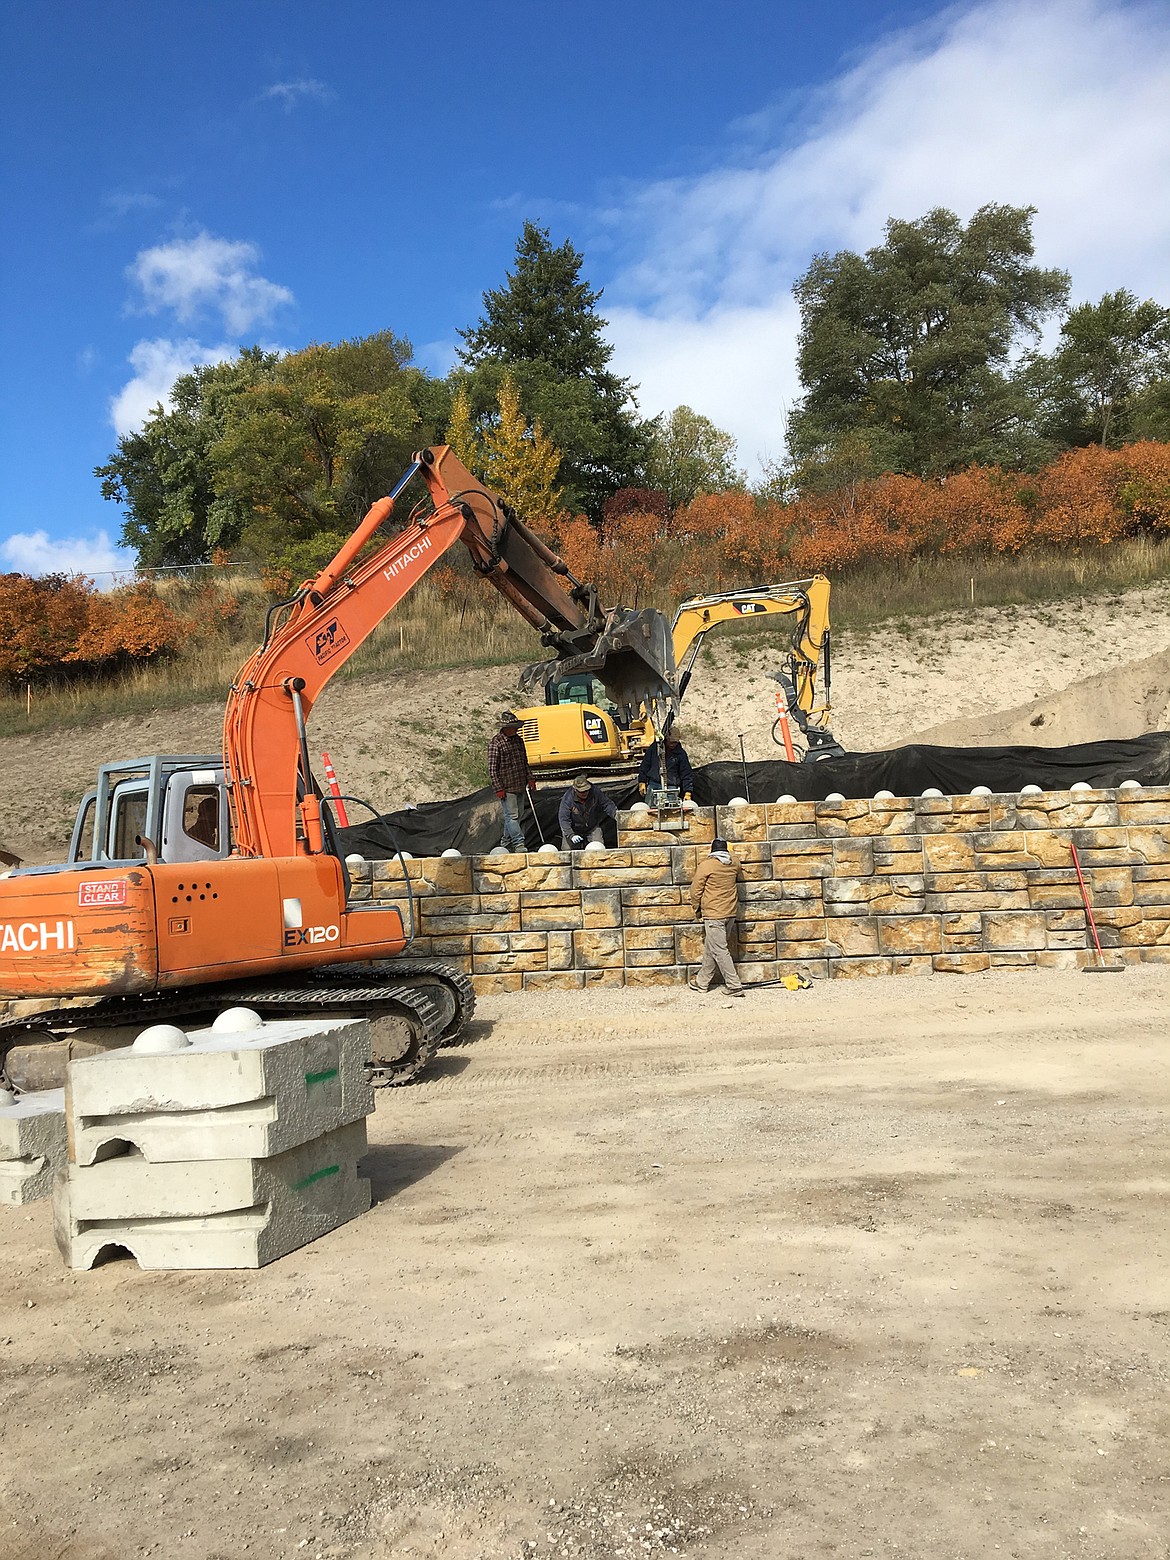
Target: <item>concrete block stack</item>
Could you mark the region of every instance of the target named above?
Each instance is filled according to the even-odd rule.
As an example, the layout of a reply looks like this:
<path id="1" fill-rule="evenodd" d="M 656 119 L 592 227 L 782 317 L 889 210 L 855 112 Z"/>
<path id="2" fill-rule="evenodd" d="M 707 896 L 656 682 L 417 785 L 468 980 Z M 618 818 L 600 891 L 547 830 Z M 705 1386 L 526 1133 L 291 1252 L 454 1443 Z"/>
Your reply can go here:
<path id="1" fill-rule="evenodd" d="M 745 981 L 758 982 L 797 972 L 816 978 L 957 972 L 1021 966 L 1077 967 L 1093 959 L 1070 844 L 1077 845 L 1105 946 L 1127 962 L 1170 962 L 1170 787 L 1140 789 L 756 804 L 719 808 L 719 824 L 742 868 L 737 957 Z M 698 810 L 682 836 L 662 834 L 650 813 L 622 813 L 617 850 L 409 862 L 418 911 L 419 951 L 443 958 L 469 972 L 480 994 L 531 989 L 682 984 L 701 958 L 702 932 L 689 907 L 688 887 L 715 827 L 711 810 Z M 367 892 L 378 901 L 402 899 L 401 867 L 371 867 Z"/>
<path id="2" fill-rule="evenodd" d="M 50 1195 L 54 1176 L 66 1161 L 65 1097 L 63 1088 L 15 1096 L 7 1090 L 0 1090 L 0 1205 L 23 1205 Z"/>
<path id="3" fill-rule="evenodd" d="M 133 1047 L 70 1063 L 65 1103 L 69 1158 L 53 1186 L 55 1234 L 68 1266 L 88 1270 L 110 1247 L 128 1250 L 143 1268 L 256 1268 L 313 1240 L 370 1208 L 370 1184 L 357 1170 L 367 1148 L 365 1118 L 375 1107 L 367 1075 L 371 1037 L 365 1020 L 310 1019 L 263 1022 L 247 1009 L 233 1009 L 191 1036 L 164 1024 L 143 1032 Z"/>

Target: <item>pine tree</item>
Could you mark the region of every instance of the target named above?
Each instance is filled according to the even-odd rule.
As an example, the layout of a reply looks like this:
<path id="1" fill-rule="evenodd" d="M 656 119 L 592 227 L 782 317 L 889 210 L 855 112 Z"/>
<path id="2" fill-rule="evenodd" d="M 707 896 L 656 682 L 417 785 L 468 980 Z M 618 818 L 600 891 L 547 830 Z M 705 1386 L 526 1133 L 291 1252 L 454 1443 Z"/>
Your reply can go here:
<path id="1" fill-rule="evenodd" d="M 496 416 L 504 375 L 511 377 L 529 414 L 538 419 L 562 455 L 561 473 L 567 502 L 597 518 L 608 495 L 636 480 L 645 457 L 652 427 L 638 419 L 631 383 L 610 371 L 612 349 L 602 336 L 606 321 L 595 312 L 602 294 L 580 278 L 583 255 L 567 241 L 554 248 L 547 230 L 526 221 L 516 249 L 516 262 L 503 287 L 485 292 L 483 318 L 461 334 L 466 345 L 459 351 L 474 419 L 481 425 Z"/>
<path id="2" fill-rule="evenodd" d="M 467 345 L 459 351 L 462 362 L 471 368 L 489 358 L 505 362 L 541 361 L 568 378 L 594 378 L 607 373 L 612 350 L 600 334 L 606 322 L 594 313 L 601 294 L 579 278 L 584 256 L 567 240 L 557 248 L 552 247 L 548 231 L 527 220 L 517 245 L 515 269 L 507 275 L 507 286 L 484 292 L 484 316 L 477 325 L 459 333 Z"/>

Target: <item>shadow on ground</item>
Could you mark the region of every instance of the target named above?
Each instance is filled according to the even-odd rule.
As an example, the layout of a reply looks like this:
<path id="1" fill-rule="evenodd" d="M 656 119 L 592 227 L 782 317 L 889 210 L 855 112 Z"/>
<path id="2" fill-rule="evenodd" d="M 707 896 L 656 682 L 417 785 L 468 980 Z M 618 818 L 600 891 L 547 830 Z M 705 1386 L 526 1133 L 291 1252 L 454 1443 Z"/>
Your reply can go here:
<path id="1" fill-rule="evenodd" d="M 493 1027 L 492 1021 L 483 1019 L 474 1019 L 468 1024 L 460 1037 L 449 1044 L 445 1049 L 457 1049 L 489 1036 Z"/>
<path id="2" fill-rule="evenodd" d="M 420 1082 L 427 1084 L 457 1077 L 469 1067 L 471 1058 L 444 1050 L 433 1056 L 427 1065 Z"/>
<path id="3" fill-rule="evenodd" d="M 420 1181 L 462 1151 L 460 1146 L 406 1143 L 371 1146 L 359 1167 L 360 1173 L 370 1178 L 374 1204 L 384 1201 Z"/>

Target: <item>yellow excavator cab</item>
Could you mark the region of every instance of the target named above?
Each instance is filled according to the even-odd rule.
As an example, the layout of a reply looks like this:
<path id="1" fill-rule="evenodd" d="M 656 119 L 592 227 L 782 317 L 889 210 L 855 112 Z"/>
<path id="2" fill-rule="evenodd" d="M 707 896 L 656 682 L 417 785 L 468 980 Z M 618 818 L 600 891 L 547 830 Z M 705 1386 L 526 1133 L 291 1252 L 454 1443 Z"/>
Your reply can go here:
<path id="1" fill-rule="evenodd" d="M 644 744 L 644 728 L 623 729 L 617 707 L 608 696 L 600 677 L 587 673 L 574 673 L 546 686 L 546 704 L 516 711 L 521 721 L 520 733 L 525 743 L 530 764 L 537 773 L 552 779 L 570 775 L 583 768 L 617 768 L 640 761 Z"/>

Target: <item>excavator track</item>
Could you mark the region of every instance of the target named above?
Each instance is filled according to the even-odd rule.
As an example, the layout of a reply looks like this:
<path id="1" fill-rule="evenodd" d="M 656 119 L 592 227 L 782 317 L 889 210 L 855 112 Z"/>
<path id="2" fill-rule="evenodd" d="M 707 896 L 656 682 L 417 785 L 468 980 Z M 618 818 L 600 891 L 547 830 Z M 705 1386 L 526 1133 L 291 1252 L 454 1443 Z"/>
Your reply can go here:
<path id="1" fill-rule="evenodd" d="M 439 1047 L 457 1044 L 464 1036 L 476 1010 L 476 996 L 470 976 L 447 963 L 437 960 L 401 958 L 390 961 L 382 961 L 368 968 L 380 975 L 398 978 L 404 975 L 433 987 L 440 987 L 449 993 L 453 1013 L 439 1036 Z M 333 966 L 334 971 L 353 973 L 352 966 Z"/>
<path id="2" fill-rule="evenodd" d="M 146 1027 L 163 1021 L 191 1025 L 210 1022 L 220 1010 L 233 1006 L 249 1006 L 265 1017 L 356 1016 L 370 1020 L 374 1053 L 370 1076 L 375 1087 L 400 1086 L 420 1078 L 438 1047 L 460 1039 L 476 1005 L 470 978 L 439 961 L 405 959 L 362 966 L 336 965 L 299 975 L 295 980 L 278 984 L 233 983 L 138 998 L 107 998 L 86 1008 L 66 1007 L 0 1020 L 0 1082 L 8 1082 L 5 1065 L 9 1052 L 23 1043 L 64 1039 L 97 1029 Z"/>
<path id="3" fill-rule="evenodd" d="M 583 761 L 571 765 L 542 767 L 532 772 L 539 788 L 555 785 L 561 787 L 582 773 L 587 774 L 594 783 L 604 785 L 608 781 L 629 781 L 635 777 L 640 766 L 640 759 L 592 767 Z"/>

